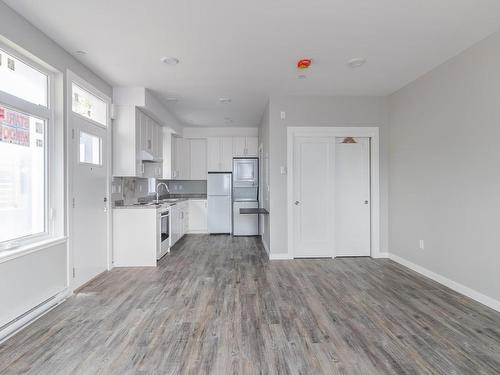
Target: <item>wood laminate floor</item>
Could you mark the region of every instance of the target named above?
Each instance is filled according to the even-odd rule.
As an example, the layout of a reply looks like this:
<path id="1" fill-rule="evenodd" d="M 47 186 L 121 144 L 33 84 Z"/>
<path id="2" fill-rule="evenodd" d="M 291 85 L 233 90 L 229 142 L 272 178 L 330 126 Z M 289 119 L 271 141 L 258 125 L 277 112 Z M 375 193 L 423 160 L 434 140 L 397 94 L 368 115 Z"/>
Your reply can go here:
<path id="1" fill-rule="evenodd" d="M 190 235 L 179 242 L 172 254 L 163 258 L 157 268 L 115 269 L 100 276 L 74 296 L 0 346 L 0 373 L 59 374 L 387 374 L 500 374 L 500 314 L 388 260 L 359 259 L 268 261 L 258 239 L 223 236 Z"/>

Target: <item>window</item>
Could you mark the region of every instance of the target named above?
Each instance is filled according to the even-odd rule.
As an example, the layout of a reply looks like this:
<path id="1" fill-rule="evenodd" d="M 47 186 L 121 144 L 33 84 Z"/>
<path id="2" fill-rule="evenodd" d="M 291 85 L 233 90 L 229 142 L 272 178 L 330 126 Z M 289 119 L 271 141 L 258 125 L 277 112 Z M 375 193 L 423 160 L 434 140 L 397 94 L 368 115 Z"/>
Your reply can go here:
<path id="1" fill-rule="evenodd" d="M 107 127 L 107 106 L 106 102 L 77 85 L 78 84 L 72 83 L 72 111 L 76 113 L 100 124 Z"/>
<path id="2" fill-rule="evenodd" d="M 54 213 L 64 205 L 61 196 L 64 178 L 61 172 L 64 152 L 63 145 L 51 141 L 57 137 L 62 137 L 62 130 L 53 126 L 53 104 L 50 98 L 54 89 L 51 70 L 29 60 L 8 47 L 0 44 L 0 258 L 3 250 L 8 250 L 64 233 L 64 225 L 58 216 L 49 216 L 50 212 Z"/>
<path id="3" fill-rule="evenodd" d="M 46 231 L 45 209 L 46 195 L 46 120 L 35 117 L 4 106 L 0 105 L 0 223 L 0 243 L 28 236 L 42 233 Z"/>
<path id="4" fill-rule="evenodd" d="M 14 96 L 34 104 L 48 107 L 48 76 L 39 71 L 0 49 L 0 90 Z"/>
<path id="5" fill-rule="evenodd" d="M 80 163 L 84 163 L 96 165 L 102 165 L 101 151 L 102 153 L 102 141 L 100 137 L 89 134 L 84 132 L 80 132 L 80 158 L 79 156 Z"/>

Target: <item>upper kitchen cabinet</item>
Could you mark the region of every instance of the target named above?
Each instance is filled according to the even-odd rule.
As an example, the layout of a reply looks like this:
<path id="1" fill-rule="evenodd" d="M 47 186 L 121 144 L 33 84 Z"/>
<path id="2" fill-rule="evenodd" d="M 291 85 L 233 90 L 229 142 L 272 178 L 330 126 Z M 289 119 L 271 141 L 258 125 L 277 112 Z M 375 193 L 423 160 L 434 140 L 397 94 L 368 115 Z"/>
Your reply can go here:
<path id="1" fill-rule="evenodd" d="M 233 145 L 233 137 L 209 137 L 207 140 L 207 154 L 208 172 L 230 172 L 232 169 Z"/>
<path id="2" fill-rule="evenodd" d="M 190 179 L 195 180 L 207 180 L 207 139 L 190 139 Z"/>
<path id="3" fill-rule="evenodd" d="M 190 143 L 189 139 L 182 138 L 180 137 L 172 136 L 171 144 L 172 150 L 172 167 L 171 178 L 179 180 L 186 180 L 190 179 L 191 172 L 190 171 L 191 163 L 190 159 L 191 159 Z"/>
<path id="4" fill-rule="evenodd" d="M 232 139 L 233 157 L 254 157 L 258 156 L 258 138 L 249 136 L 250 137 L 233 137 Z"/>
<path id="5" fill-rule="evenodd" d="M 163 153 L 162 140 L 157 138 L 162 138 L 163 134 L 161 127 L 158 123 L 135 106 L 120 106 L 115 106 L 113 126 L 113 175 L 118 176 L 143 177 L 162 177 L 162 165 Z"/>
<path id="6" fill-rule="evenodd" d="M 138 111 L 138 117 L 140 126 L 141 142 L 142 160 L 147 161 L 152 161 L 161 162 L 163 158 L 162 151 L 163 151 L 162 144 L 162 135 L 161 126 L 152 119 L 151 117 L 139 110 Z"/>

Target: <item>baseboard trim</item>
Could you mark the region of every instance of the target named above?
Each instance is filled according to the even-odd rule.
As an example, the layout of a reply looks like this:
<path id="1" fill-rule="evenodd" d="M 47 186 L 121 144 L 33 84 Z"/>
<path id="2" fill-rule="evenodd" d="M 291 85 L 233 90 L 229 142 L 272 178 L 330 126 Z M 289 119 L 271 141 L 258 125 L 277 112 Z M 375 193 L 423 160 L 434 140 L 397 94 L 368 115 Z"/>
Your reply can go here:
<path id="1" fill-rule="evenodd" d="M 7 340 L 14 335 L 43 316 L 68 298 L 71 294 L 68 288 L 59 293 L 40 304 L 19 317 L 1 327 L 0 328 L 0 344 Z"/>
<path id="2" fill-rule="evenodd" d="M 468 287 L 427 269 L 423 267 L 405 259 L 394 254 L 389 254 L 390 259 L 412 270 L 437 282 L 447 287 L 480 303 L 495 310 L 500 312 L 500 302 L 494 299 Z"/>
<path id="3" fill-rule="evenodd" d="M 390 258 L 390 254 L 387 252 L 382 252 L 384 253 L 379 253 L 375 256 L 372 257 L 375 259 L 377 259 Z"/>
<path id="4" fill-rule="evenodd" d="M 287 260 L 294 259 L 290 257 L 288 253 L 274 254 L 270 253 L 272 254 L 269 254 L 269 259 L 272 260 Z"/>

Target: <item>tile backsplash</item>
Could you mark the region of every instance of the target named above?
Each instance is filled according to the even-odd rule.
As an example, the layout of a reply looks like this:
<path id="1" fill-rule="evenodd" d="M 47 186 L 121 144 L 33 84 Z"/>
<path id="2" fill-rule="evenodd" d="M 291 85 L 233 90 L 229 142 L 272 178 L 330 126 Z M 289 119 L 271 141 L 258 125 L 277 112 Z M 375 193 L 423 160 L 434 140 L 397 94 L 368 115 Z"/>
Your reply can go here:
<path id="1" fill-rule="evenodd" d="M 123 201 L 123 204 L 127 205 L 137 203 L 139 199 L 142 199 L 155 196 L 155 190 L 158 182 L 164 182 L 169 186 L 170 194 L 206 194 L 207 190 L 207 185 L 206 180 L 158 180 L 153 178 L 113 177 L 112 184 L 112 193 L 111 200 L 113 204 L 117 201 Z M 160 191 L 164 195 L 164 190 Z"/>

